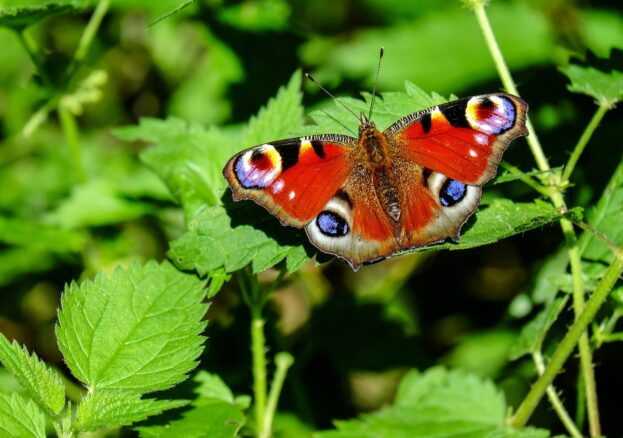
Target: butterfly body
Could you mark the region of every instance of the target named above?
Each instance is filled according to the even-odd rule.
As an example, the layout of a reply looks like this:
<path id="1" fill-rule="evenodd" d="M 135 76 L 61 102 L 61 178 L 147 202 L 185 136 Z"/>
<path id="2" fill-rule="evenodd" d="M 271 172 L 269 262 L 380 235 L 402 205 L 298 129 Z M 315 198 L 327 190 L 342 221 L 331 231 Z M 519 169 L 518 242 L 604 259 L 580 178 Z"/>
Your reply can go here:
<path id="1" fill-rule="evenodd" d="M 483 184 L 494 176 L 502 154 L 512 139 L 527 134 L 525 126 L 526 103 L 517 97 L 501 92 L 458 100 L 417 112 L 400 119 L 384 131 L 380 131 L 365 115 L 361 116 L 358 138 L 336 134 L 315 135 L 267 143 L 241 152 L 230 159 L 223 171 L 235 199 L 250 199 L 263 206 L 285 225 L 304 228 L 311 242 L 321 250 L 345 259 L 355 270 L 364 263 L 378 260 L 405 249 L 442 242 L 448 238 L 458 241 L 461 227 L 476 209 L 481 197 Z"/>

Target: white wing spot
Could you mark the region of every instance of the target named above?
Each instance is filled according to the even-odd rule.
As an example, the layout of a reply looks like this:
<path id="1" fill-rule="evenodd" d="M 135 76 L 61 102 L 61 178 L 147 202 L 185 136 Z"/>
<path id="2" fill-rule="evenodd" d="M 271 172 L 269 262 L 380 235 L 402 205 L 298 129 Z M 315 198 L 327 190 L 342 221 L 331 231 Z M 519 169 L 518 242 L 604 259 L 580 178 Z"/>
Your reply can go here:
<path id="1" fill-rule="evenodd" d="M 476 142 L 482 145 L 486 145 L 488 142 L 488 136 L 484 134 L 479 133 L 475 135 L 475 138 Z"/>
<path id="2" fill-rule="evenodd" d="M 296 194 L 294 191 L 290 191 L 289 195 L 288 196 L 289 200 L 293 200 L 295 198 Z"/>
<path id="3" fill-rule="evenodd" d="M 281 192 L 284 186 L 284 181 L 281 179 L 274 184 L 274 185 L 272 189 L 273 193 L 277 194 L 277 193 Z"/>
<path id="4" fill-rule="evenodd" d="M 470 149 L 469 151 L 469 155 L 472 157 L 477 157 L 478 155 L 477 151 L 473 149 Z"/>

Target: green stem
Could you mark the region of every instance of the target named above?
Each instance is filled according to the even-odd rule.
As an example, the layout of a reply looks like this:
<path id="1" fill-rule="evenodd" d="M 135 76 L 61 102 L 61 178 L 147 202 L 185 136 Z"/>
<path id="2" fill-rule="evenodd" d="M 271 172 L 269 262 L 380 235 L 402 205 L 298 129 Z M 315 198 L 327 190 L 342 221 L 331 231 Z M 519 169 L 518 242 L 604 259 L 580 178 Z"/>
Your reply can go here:
<path id="1" fill-rule="evenodd" d="M 610 106 L 604 103 L 600 103 L 595 113 L 586 127 L 574 149 L 565 167 L 562 175 L 562 179 L 564 182 L 568 181 L 581 155 L 597 127 L 600 123 L 606 113 L 610 108 Z"/>
<path id="2" fill-rule="evenodd" d="M 294 358 L 288 353 L 284 352 L 279 352 L 275 358 L 276 368 L 275 375 L 272 382 L 265 413 L 264 416 L 264 426 L 258 438 L 269 438 L 272 431 L 272 425 L 278 402 L 285 378 L 288 370 L 294 362 Z"/>
<path id="3" fill-rule="evenodd" d="M 510 73 L 500 49 L 485 11 L 484 1 L 473 1 L 469 2 L 473 9 L 484 36 L 486 42 L 495 64 L 497 70 L 505 89 L 510 93 L 519 96 L 519 93 Z M 539 169 L 544 171 L 550 170 L 550 166 L 541 146 L 540 142 L 532 125 L 527 115 L 526 124 L 529 133 L 527 140 Z"/>
<path id="4" fill-rule="evenodd" d="M 69 110 L 61 104 L 58 107 L 58 112 L 63 132 L 69 147 L 70 153 L 75 174 L 76 174 L 78 181 L 82 182 L 86 181 L 86 174 L 82 165 L 77 123 L 74 117 Z"/>
<path id="5" fill-rule="evenodd" d="M 264 429 L 267 392 L 267 378 L 265 348 L 265 343 L 264 328 L 265 322 L 261 315 L 261 308 L 251 308 L 252 313 L 251 328 L 252 347 L 253 369 L 253 375 L 254 407 L 256 426 L 256 436 L 260 437 Z"/>
<path id="6" fill-rule="evenodd" d="M 547 394 L 552 406 L 570 435 L 575 438 L 582 438 L 582 434 L 576 427 L 574 423 L 557 394 L 553 385 L 549 385 L 547 388 Z M 535 367 L 540 376 L 544 373 L 545 367 L 542 354 L 538 351 L 532 354 Z"/>
<path id="7" fill-rule="evenodd" d="M 67 73 L 68 83 L 68 88 L 70 88 L 76 73 L 84 59 L 100 26 L 102 21 L 110 6 L 110 0 L 99 0 L 97 5 L 82 35 L 71 64 L 68 69 Z"/>
<path id="8" fill-rule="evenodd" d="M 563 366 L 565 362 L 573 351 L 580 338 L 610 293 L 612 288 L 623 271 L 623 257 L 617 256 L 610 266 L 579 316 L 574 322 L 554 353 L 547 367 L 528 393 L 515 414 L 510 420 L 510 427 L 519 428 L 525 425 L 527 421 L 534 411 L 547 389 Z"/>
<path id="9" fill-rule="evenodd" d="M 470 0 L 470 4 L 474 10 L 485 39 L 505 89 L 510 93 L 519 94 L 494 35 L 484 7 L 484 0 Z M 595 382 L 592 364 L 592 357 L 587 335 L 578 337 L 581 361 L 582 373 L 585 380 L 591 433 L 599 431 L 599 415 Z M 573 280 L 574 310 L 577 318 L 583 309 L 584 291 L 582 280 L 581 260 L 574 229 L 570 221 L 563 219 L 560 224 L 567 243 Z M 529 134 L 527 140 L 539 169 L 543 171 L 551 170 L 549 164 L 528 116 L 527 115 L 526 124 Z M 551 189 L 549 195 L 555 208 L 563 210 L 567 208 L 561 191 L 565 179 L 561 181 L 558 175 L 550 174 L 549 183 Z M 552 368 L 552 362 L 547 367 L 546 373 Z M 538 396 L 542 397 L 545 389 Z"/>

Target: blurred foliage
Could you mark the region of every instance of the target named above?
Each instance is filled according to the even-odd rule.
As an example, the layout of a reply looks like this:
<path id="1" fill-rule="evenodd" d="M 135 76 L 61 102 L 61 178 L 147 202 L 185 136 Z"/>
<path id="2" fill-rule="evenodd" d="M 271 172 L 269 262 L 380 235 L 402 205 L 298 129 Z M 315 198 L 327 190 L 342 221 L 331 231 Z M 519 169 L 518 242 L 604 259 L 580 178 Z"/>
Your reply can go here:
<path id="1" fill-rule="evenodd" d="M 516 79 L 553 170 L 547 174 L 536 170 L 525 140 L 514 141 L 504 159 L 526 173 L 507 172 L 486 187 L 482 208 L 466 227 L 460 246 L 449 244 L 398 257 L 352 272 L 345 264 L 315 252 L 300 230 L 285 228 L 258 207 L 232 201 L 220 170 L 232 153 L 262 142 L 314 132 L 353 132 L 358 123 L 300 74 L 306 70 L 357 113 L 368 108 L 378 48 L 385 47 L 374 119 L 382 128 L 410 112 L 459 96 L 497 91 L 502 88 L 473 13 L 458 1 L 400 0 L 192 0 L 80 0 L 54 1 L 0 0 L 0 245 L 1 333 L 28 348 L 2 342 L 2 354 L 22 358 L 5 368 L 29 369 L 49 386 L 29 386 L 27 377 L 0 372 L 0 405 L 10 434 L 44 436 L 44 414 L 25 394 L 65 391 L 70 401 L 79 400 L 84 391 L 69 376 L 95 383 L 78 357 L 82 343 L 96 335 L 89 321 L 81 319 L 82 304 L 90 304 L 112 321 L 137 302 L 161 292 L 172 282 L 187 282 L 191 296 L 158 303 L 162 308 L 189 305 L 186 341 L 195 355 L 199 338 L 190 336 L 205 308 L 198 304 L 201 292 L 210 296 L 208 340 L 195 377 L 164 393 L 162 399 L 142 399 L 142 394 L 182 381 L 195 363 L 189 356 L 164 386 L 154 381 L 141 394 L 114 386 L 85 399 L 79 418 L 85 430 L 130 423 L 160 413 L 123 434 L 149 436 L 230 436 L 251 431 L 248 394 L 252 385 L 248 311 L 236 272 L 250 263 L 263 287 L 275 280 L 275 264 L 290 273 L 269 299 L 267 333 L 270 359 L 279 350 L 291 351 L 296 361 L 287 377 L 274 426 L 275 436 L 305 437 L 324 429 L 318 436 L 420 436 L 452 420 L 457 434 L 477 429 L 492 436 L 547 436 L 565 431 L 544 401 L 530 428 L 511 435 L 503 416 L 522 399 L 536 376 L 529 355 L 540 350 L 547 356 L 559 342 L 574 317 L 566 308 L 571 282 L 562 234 L 552 223 L 564 216 L 578 222 L 584 208 L 587 224 L 599 233 L 584 232 L 580 239 L 586 287 L 594 288 L 613 259 L 613 247 L 623 247 L 623 184 L 621 108 L 615 105 L 622 97 L 623 6 L 616 1 L 492 0 L 487 10 L 500 47 Z M 620 437 L 622 292 L 618 287 L 591 327 L 604 434 Z M 592 138 L 566 189 L 567 211 L 556 210 L 520 179 L 557 175 L 595 110 L 595 100 L 611 107 Z M 577 359 L 571 359 L 555 383 L 572 412 L 577 391 Z M 118 291 L 127 293 L 108 311 L 88 299 Z M 154 316 L 134 341 L 146 342 L 160 320 Z M 74 281 L 63 298 L 63 319 L 55 332 L 56 311 L 63 289 Z M 109 324 L 108 340 L 130 320 Z M 101 18 L 89 40 L 87 30 L 98 12 Z M 128 416 L 102 408 L 117 402 Z M 82 323 L 73 340 L 67 321 Z M 56 392 L 52 413 L 63 403 Z M 176 338 L 167 334 L 172 355 Z M 99 345 L 102 359 L 109 345 Z M 435 251 L 442 247 L 467 251 Z M 163 261 L 168 257 L 180 271 Z"/>

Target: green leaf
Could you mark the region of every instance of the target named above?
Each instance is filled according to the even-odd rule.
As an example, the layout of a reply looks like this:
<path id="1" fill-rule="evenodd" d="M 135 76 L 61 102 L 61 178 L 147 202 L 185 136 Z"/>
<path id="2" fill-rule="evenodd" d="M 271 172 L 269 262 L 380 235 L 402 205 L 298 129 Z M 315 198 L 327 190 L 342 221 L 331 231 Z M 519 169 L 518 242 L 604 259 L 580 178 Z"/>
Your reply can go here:
<path id="1" fill-rule="evenodd" d="M 138 125 L 115 129 L 115 135 L 122 140 L 131 141 L 141 140 L 157 144 L 141 154 L 141 159 L 156 172 L 167 185 L 172 193 L 184 206 L 188 214 L 203 205 L 217 205 L 227 185 L 222 175 L 222 170 L 227 160 L 235 151 L 231 137 L 221 130 L 216 128 L 205 129 L 199 125 L 174 118 L 162 120 L 143 118 Z"/>
<path id="2" fill-rule="evenodd" d="M 491 181 L 487 184 L 490 186 L 501 184 L 522 179 L 523 177 L 540 176 L 545 175 L 551 173 L 557 173 L 561 171 L 563 167 L 557 167 L 546 171 L 534 170 L 527 172 L 515 173 L 517 172 L 506 171 L 496 177 Z M 502 167 L 504 164 L 502 162 Z"/>
<path id="3" fill-rule="evenodd" d="M 59 375 L 53 370 L 47 367 L 34 353 L 31 356 L 26 348 L 21 346 L 15 342 L 10 343 L 4 335 L 0 334 L 0 360 L 6 369 L 10 371 L 32 398 L 52 416 L 58 415 L 65 406 L 65 387 Z"/>
<path id="4" fill-rule="evenodd" d="M 619 247 L 623 247 L 623 160 L 621 160 L 614 172 L 602 195 L 594 209 L 590 210 L 587 215 L 587 223 L 599 232 L 615 245 Z M 601 240 L 592 233 L 585 231 L 578 242 L 583 258 L 595 262 L 600 262 L 602 265 L 600 269 L 592 273 L 593 278 L 600 278 L 607 266 L 613 261 L 614 255 L 611 249 Z"/>
<path id="5" fill-rule="evenodd" d="M 92 281 L 67 286 L 62 297 L 56 330 L 59 345 L 68 366 L 74 375 L 92 390 L 105 388 L 134 390 L 140 392 L 148 392 L 165 389 L 185 379 L 187 373 L 197 365 L 197 359 L 201 352 L 204 338 L 200 335 L 206 324 L 202 319 L 208 307 L 201 302 L 205 294 L 202 282 L 194 276 L 183 274 L 167 263 L 159 264 L 151 262 L 143 266 L 133 263 L 126 268 L 117 268 L 110 277 L 101 273 Z"/>
<path id="6" fill-rule="evenodd" d="M 251 263 L 254 272 L 261 272 L 286 259 L 286 266 L 289 271 L 297 270 L 313 254 L 312 250 L 306 250 L 302 246 L 306 239 L 302 230 L 282 226 L 279 222 L 260 207 L 250 202 L 237 203 L 200 209 L 188 222 L 188 231 L 178 239 L 172 242 L 169 256 L 181 270 L 195 270 L 203 276 L 217 269 L 224 268 L 226 272 L 234 272 Z"/>
<path id="7" fill-rule="evenodd" d="M 276 31 L 286 29 L 288 25 L 291 12 L 291 6 L 286 0 L 252 0 L 226 7 L 221 6 L 217 11 L 219 20 L 231 26 L 250 31 L 256 31 L 272 30 Z"/>
<path id="8" fill-rule="evenodd" d="M 379 80 L 379 89 L 398 89 L 407 77 L 425 89 L 433 89 L 445 94 L 459 90 L 465 90 L 498 78 L 494 64 L 483 40 L 482 33 L 473 14 L 458 8 L 447 8 L 444 12 L 434 11 L 411 20 L 402 19 L 392 27 L 357 28 L 345 39 L 342 34 L 332 38 L 315 38 L 302 47 L 301 56 L 304 64 L 319 66 L 313 75 L 326 86 L 344 79 L 363 81 L 370 88 L 374 79 L 374 67 L 380 44 L 386 47 L 382 70 Z M 542 13 L 523 2 L 493 2 L 486 8 L 496 37 L 510 69 L 517 69 L 550 62 L 555 51 L 555 34 Z M 460 37 L 454 32 L 449 29 L 460 29 Z M 530 32 L 517 32 L 516 29 L 530 29 Z"/>
<path id="9" fill-rule="evenodd" d="M 556 299 L 548 304 L 534 319 L 524 326 L 518 338 L 509 351 L 508 357 L 513 361 L 526 354 L 534 353 L 542 350 L 543 342 L 547 333 L 565 307 L 569 296 L 564 296 Z"/>
<path id="10" fill-rule="evenodd" d="M 623 99 L 623 50 L 614 49 L 611 53 L 609 60 L 597 58 L 589 52 L 587 59 L 583 64 L 571 64 L 559 70 L 570 79 L 571 83 L 568 87 L 569 91 L 588 95 L 595 98 L 599 103 L 611 108 Z"/>
<path id="11" fill-rule="evenodd" d="M 448 242 L 436 245 L 409 250 L 406 252 L 428 251 L 442 249 L 458 250 L 481 246 L 555 222 L 565 217 L 575 220 L 581 220 L 581 209 L 575 208 L 562 213 L 549 204 L 539 201 L 532 203 L 515 203 L 507 199 L 495 199 L 492 203 L 476 213 L 475 220 L 470 220 L 465 227 L 459 243 Z"/>
<path id="12" fill-rule="evenodd" d="M 201 369 L 196 375 L 193 380 L 201 384 L 195 389 L 196 393 L 205 398 L 212 398 L 224 401 L 230 403 L 234 403 L 235 400 L 232 392 L 229 388 L 218 375 L 209 373 Z"/>
<path id="13" fill-rule="evenodd" d="M 56 210 L 49 213 L 46 218 L 50 224 L 71 228 L 108 225 L 139 218 L 154 211 L 152 205 L 126 199 L 120 194 L 112 181 L 101 179 L 76 186 L 69 198 L 63 201 Z"/>
<path id="14" fill-rule="evenodd" d="M 45 418 L 44 414 L 32 400 L 27 400 L 15 393 L 10 394 L 0 391 L 0 435 L 15 438 L 46 438 L 45 425 Z"/>
<path id="15" fill-rule="evenodd" d="M 498 374 L 507 363 L 509 350 L 516 338 L 516 333 L 508 331 L 491 329 L 491 330 L 478 333 L 467 334 L 452 350 L 445 358 L 444 363 L 453 368 L 459 368 L 481 376 L 494 377 Z"/>
<path id="16" fill-rule="evenodd" d="M 0 253 L 0 285 L 6 285 L 23 275 L 38 272 L 43 272 L 50 269 L 55 265 L 55 261 L 53 255 L 46 250 L 37 248 L 23 247 L 9 248 L 3 249 Z"/>
<path id="17" fill-rule="evenodd" d="M 167 400 L 141 399 L 141 394 L 134 391 L 111 389 L 100 389 L 86 395 L 78 405 L 76 413 L 77 420 L 75 425 L 78 430 L 87 431 L 94 431 L 101 428 L 128 425 L 145 419 L 150 416 L 157 415 L 166 410 L 178 408 L 186 405 L 190 402 L 183 400 Z"/>
<path id="18" fill-rule="evenodd" d="M 49 18 L 56 16 L 80 12 L 80 9 L 69 3 L 50 2 L 46 4 L 40 5 L 13 7 L 8 7 L 0 9 L 0 26 L 7 27 L 20 31 L 27 27 Z"/>
<path id="19" fill-rule="evenodd" d="M 66 252 L 79 252 L 83 247 L 86 240 L 86 234 L 73 230 L 68 230 L 40 223 L 32 222 L 24 219 L 12 218 L 0 216 L 0 241 L 12 245 L 17 245 L 48 250 L 61 253 Z"/>
<path id="20" fill-rule="evenodd" d="M 201 438 L 205 437 L 216 438 L 224 438 L 239 437 L 238 433 L 245 422 L 245 417 L 240 406 L 215 399 L 200 399 L 192 404 L 191 408 L 183 413 L 181 419 L 173 421 L 165 426 L 150 426 L 137 428 L 142 438 L 175 438 L 179 437 L 190 438 Z"/>
<path id="21" fill-rule="evenodd" d="M 505 422 L 505 416 L 507 407 L 502 393 L 496 389 L 491 381 L 483 380 L 460 371 L 447 371 L 442 368 L 432 368 L 423 373 L 413 370 L 406 374 L 398 389 L 394 405 L 369 414 L 362 415 L 356 419 L 347 421 L 336 421 L 337 431 L 325 431 L 315 435 L 320 438 L 371 438 L 375 437 L 410 438 L 441 436 L 459 436 L 463 438 L 486 438 L 515 436 Z"/>

